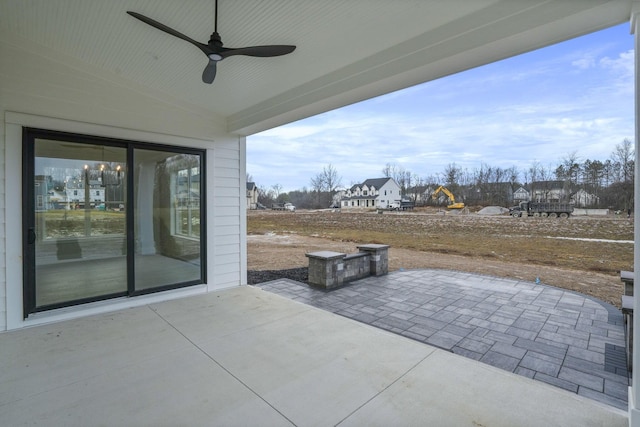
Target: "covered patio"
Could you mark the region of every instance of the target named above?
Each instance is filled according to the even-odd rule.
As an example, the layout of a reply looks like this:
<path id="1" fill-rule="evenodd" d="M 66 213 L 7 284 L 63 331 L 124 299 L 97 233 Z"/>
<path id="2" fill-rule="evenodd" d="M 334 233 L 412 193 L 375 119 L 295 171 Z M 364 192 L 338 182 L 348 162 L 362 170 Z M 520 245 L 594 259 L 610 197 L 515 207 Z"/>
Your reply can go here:
<path id="1" fill-rule="evenodd" d="M 441 425 L 640 425 L 640 385 L 634 376 L 629 396 L 629 415 L 574 394 L 518 376 L 246 286 L 246 136 L 337 108 L 446 76 L 626 22 L 638 41 L 640 4 L 633 0 L 318 1 L 314 0 L 220 1 L 219 31 L 228 46 L 295 45 L 295 52 L 278 58 L 225 58 L 212 85 L 203 83 L 202 73 L 209 60 L 193 45 L 135 19 L 128 11 L 143 14 L 205 44 L 213 30 L 214 4 L 213 0 L 151 1 L 2 0 L 0 10 L 0 224 L 0 420 L 9 424 L 71 425 L 251 424 L 290 425 L 436 424 Z M 35 215 L 33 191 L 33 145 L 61 135 L 56 152 L 42 157 L 96 161 L 93 174 L 100 175 L 106 147 L 117 147 L 127 189 L 149 184 L 137 197 L 127 196 L 126 248 L 127 280 L 121 293 L 111 295 L 101 287 L 98 297 L 63 301 L 54 306 L 36 306 L 28 301 L 40 290 L 30 250 L 37 238 L 27 219 Z M 200 243 L 198 277 L 145 291 L 135 287 L 136 249 L 156 250 L 163 236 L 176 237 L 157 220 L 175 221 L 175 197 L 154 198 L 154 167 L 169 165 L 177 152 L 198 158 L 198 168 L 168 170 L 165 184 L 175 183 L 178 172 L 198 177 L 198 218 L 203 228 L 186 237 Z M 151 155 L 147 163 L 134 163 L 144 153 L 163 154 L 164 164 Z M 636 228 L 635 264 L 640 266 L 640 229 Z M 135 223 L 134 200 L 147 216 Z M 640 174 L 636 173 L 635 198 L 640 201 Z M 640 316 L 636 316 L 635 342 L 640 342 Z M 634 366 L 640 366 L 640 352 L 634 351 Z M 635 221 L 640 224 L 640 209 L 635 209 Z M 48 171 L 34 177 L 47 181 Z M 640 268 L 635 269 L 636 282 L 640 283 Z"/>

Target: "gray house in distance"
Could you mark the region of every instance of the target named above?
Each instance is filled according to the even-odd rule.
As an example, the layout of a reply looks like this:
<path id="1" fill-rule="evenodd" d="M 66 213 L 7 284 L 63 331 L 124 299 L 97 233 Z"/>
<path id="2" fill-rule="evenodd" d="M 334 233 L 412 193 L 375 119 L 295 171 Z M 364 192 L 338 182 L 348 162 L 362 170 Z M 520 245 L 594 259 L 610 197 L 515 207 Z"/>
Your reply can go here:
<path id="1" fill-rule="evenodd" d="M 573 203 L 577 207 L 591 207 L 597 204 L 599 200 L 598 196 L 587 191 L 583 188 L 571 187 L 569 183 L 555 180 L 557 181 L 538 181 L 524 187 L 519 187 L 513 194 L 514 202 L 526 201 L 557 202 L 561 201 Z"/>

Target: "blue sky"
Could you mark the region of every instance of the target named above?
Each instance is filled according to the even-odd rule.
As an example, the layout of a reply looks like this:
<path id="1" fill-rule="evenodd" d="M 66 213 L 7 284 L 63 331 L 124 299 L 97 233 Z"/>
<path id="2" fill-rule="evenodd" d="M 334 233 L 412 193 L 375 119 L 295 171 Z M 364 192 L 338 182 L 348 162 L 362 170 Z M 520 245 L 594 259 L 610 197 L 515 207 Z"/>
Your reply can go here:
<path id="1" fill-rule="evenodd" d="M 506 168 L 514 166 L 523 172 L 535 162 L 554 168 L 563 158 L 576 151 L 579 160 L 607 160 L 617 144 L 626 139 L 634 140 L 633 41 L 628 24 L 624 24 L 529 53 L 372 99 L 250 136 L 247 140 L 247 170 L 259 187 L 269 188 L 278 183 L 285 192 L 310 187 L 310 180 L 329 164 L 335 166 L 344 187 L 383 175 L 382 170 L 387 163 L 395 164 L 421 177 L 438 176 L 452 163 L 470 172 L 484 164 Z"/>

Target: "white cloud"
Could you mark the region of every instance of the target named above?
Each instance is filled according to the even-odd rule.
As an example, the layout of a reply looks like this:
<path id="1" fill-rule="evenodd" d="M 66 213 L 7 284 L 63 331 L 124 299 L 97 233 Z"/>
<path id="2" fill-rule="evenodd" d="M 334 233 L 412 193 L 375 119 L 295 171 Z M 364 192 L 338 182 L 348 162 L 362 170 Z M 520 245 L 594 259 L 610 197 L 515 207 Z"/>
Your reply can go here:
<path id="1" fill-rule="evenodd" d="M 621 77 L 626 78 L 632 78 L 634 74 L 634 50 L 628 50 L 628 51 L 620 53 L 617 57 L 613 58 L 606 57 L 606 56 L 600 59 L 599 64 L 603 69 L 610 70 L 617 74 Z"/>
<path id="2" fill-rule="evenodd" d="M 575 60 L 571 62 L 571 66 L 572 65 L 577 68 L 582 70 L 594 67 L 596 64 L 595 58 L 590 56 L 591 57 L 586 57 Z"/>
<path id="3" fill-rule="evenodd" d="M 472 70 L 255 135 L 248 138 L 247 170 L 259 185 L 268 186 L 278 183 L 287 191 L 309 186 L 309 179 L 330 162 L 343 178 L 344 186 L 378 176 L 386 163 L 395 163 L 422 177 L 439 174 L 452 162 L 470 171 L 484 164 L 506 168 L 512 166 L 525 170 L 537 159 L 546 167 L 575 150 L 581 159 L 606 160 L 619 142 L 634 135 L 633 88 L 634 51 L 630 48 L 631 40 L 603 40 L 591 46 L 577 39 L 566 46 L 554 47 L 546 55 L 542 51 Z"/>

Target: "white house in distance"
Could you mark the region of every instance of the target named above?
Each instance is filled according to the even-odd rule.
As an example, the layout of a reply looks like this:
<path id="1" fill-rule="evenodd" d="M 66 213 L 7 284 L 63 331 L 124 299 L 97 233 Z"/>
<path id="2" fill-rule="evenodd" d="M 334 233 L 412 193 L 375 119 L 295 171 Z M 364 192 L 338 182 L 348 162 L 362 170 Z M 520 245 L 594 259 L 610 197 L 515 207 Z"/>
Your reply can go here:
<path id="1" fill-rule="evenodd" d="M 525 201 L 529 201 L 530 199 L 530 193 L 525 187 L 521 186 L 513 193 L 513 200 L 516 205 L 520 202 Z"/>
<path id="2" fill-rule="evenodd" d="M 393 178 L 377 178 L 375 179 L 368 179 L 362 183 L 354 185 L 349 189 L 345 191 L 341 201 L 341 208 L 377 208 L 384 209 L 388 208 L 391 202 L 401 202 L 401 188 Z"/>
<path id="3" fill-rule="evenodd" d="M 258 203 L 258 190 L 256 184 L 253 182 L 246 182 L 246 192 L 247 202 L 246 200 L 247 209 L 253 210 L 257 209 Z"/>
<path id="4" fill-rule="evenodd" d="M 219 63 L 213 84 L 205 84 L 202 76 L 209 59 L 194 45 L 135 19 L 127 11 L 140 13 L 204 44 L 213 32 L 212 1 L 152 2 L 145 0 L 95 1 L 42 0 L 0 2 L 0 278 L 0 332 L 191 295 L 198 295 L 247 284 L 246 149 L 248 136 L 321 113 L 584 35 L 629 21 L 636 44 L 640 39 L 640 5 L 634 0 L 485 0 L 386 2 L 367 1 L 321 2 L 314 0 L 271 0 L 263 3 L 226 1 L 220 15 L 220 34 L 226 46 L 295 45 L 295 52 L 276 58 L 232 56 Z M 124 211 L 110 223 L 99 223 L 90 211 L 66 211 L 65 229 L 56 225 L 53 214 L 36 209 L 36 177 L 78 175 L 85 165 L 105 164 L 104 174 L 117 180 L 115 165 L 121 165 Z M 630 397 L 630 425 L 640 426 L 640 375 L 633 376 Z M 74 274 L 82 264 L 91 265 L 98 276 Z M 640 267 L 640 229 L 636 227 L 635 265 Z M 640 342 L 640 316 L 635 317 L 634 342 Z M 640 173 L 635 176 L 636 201 L 640 199 Z M 640 352 L 634 350 L 634 366 L 640 366 Z M 635 293 L 635 306 L 640 306 L 640 292 Z M 103 172 L 91 166 L 90 176 Z M 635 55 L 634 66 L 638 69 L 640 55 Z M 640 222 L 640 209 L 635 209 L 636 222 Z M 402 151 L 402 140 L 393 148 Z M 63 282 L 54 277 L 75 278 Z M 639 267 L 634 273 L 640 283 Z"/>

